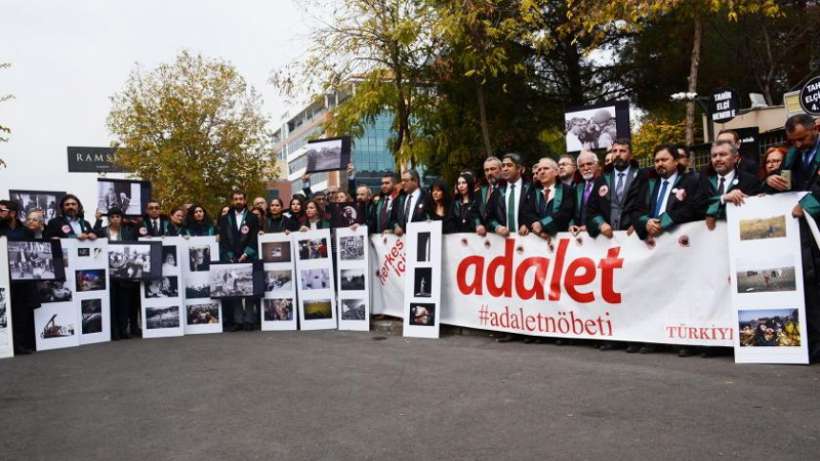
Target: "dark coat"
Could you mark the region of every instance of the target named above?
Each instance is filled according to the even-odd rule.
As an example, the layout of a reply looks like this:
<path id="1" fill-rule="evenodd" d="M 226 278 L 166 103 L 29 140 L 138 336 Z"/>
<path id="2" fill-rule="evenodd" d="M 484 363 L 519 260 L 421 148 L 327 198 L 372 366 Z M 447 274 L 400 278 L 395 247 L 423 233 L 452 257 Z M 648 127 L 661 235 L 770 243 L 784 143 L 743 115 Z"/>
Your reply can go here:
<path id="1" fill-rule="evenodd" d="M 702 175 L 700 183 L 702 191 L 701 194 L 706 197 L 706 207 L 705 215 L 709 217 L 713 217 L 717 219 L 724 220 L 726 216 L 726 204 L 720 202 L 720 196 L 718 192 L 719 179 L 716 173 L 711 171 L 706 174 Z M 756 195 L 762 192 L 762 188 L 761 181 L 754 175 L 740 169 L 736 169 L 734 178 L 731 184 L 724 184 L 724 193 L 739 189 L 745 194 L 751 196 Z"/>
<path id="2" fill-rule="evenodd" d="M 466 203 L 459 199 L 451 204 L 447 215 L 444 220 L 443 229 L 443 233 L 452 233 L 475 232 L 478 226 L 482 224 L 480 207 L 480 203 L 476 198 Z"/>
<path id="3" fill-rule="evenodd" d="M 257 238 L 260 227 L 257 217 L 246 208 L 242 225 L 241 223 L 238 230 L 234 210 L 230 210 L 226 215 L 221 217 L 219 224 L 220 259 L 224 262 L 232 262 L 237 261 L 243 253 L 251 260 L 255 260 L 257 256 Z"/>
<path id="4" fill-rule="evenodd" d="M 590 236 L 595 237 L 600 233 L 600 228 L 604 223 L 608 224 L 615 230 L 626 230 L 632 225 L 631 216 L 626 211 L 630 206 L 629 199 L 636 196 L 636 193 L 630 193 L 631 189 L 640 187 L 640 181 L 646 177 L 649 171 L 639 169 L 636 163 L 630 165 L 629 173 L 624 178 L 625 182 L 622 203 L 618 204 L 615 197 L 615 189 L 618 179 L 617 175 L 618 171 L 613 168 L 595 180 L 587 206 L 587 211 L 584 223 Z"/>
<path id="5" fill-rule="evenodd" d="M 508 186 L 504 184 L 504 187 L 496 188 L 493 192 L 489 200 L 487 214 L 487 218 L 489 226 L 488 230 L 494 232 L 497 226 L 502 226 L 507 227 L 507 205 L 505 199 L 506 190 Z M 522 190 L 520 196 L 516 218 L 519 225 L 527 225 L 527 211 L 526 198 L 532 188 L 532 184 L 522 180 Z M 515 232 L 519 229 L 510 229 L 511 232 Z"/>
<path id="6" fill-rule="evenodd" d="M 78 236 L 74 232 L 72 227 L 70 226 L 66 217 L 61 215 L 50 220 L 45 230 L 44 235 L 47 238 L 77 238 Z M 88 222 L 81 218 L 79 220 L 82 231 L 82 233 L 93 233 L 93 228 Z"/>
<path id="7" fill-rule="evenodd" d="M 152 237 L 172 235 L 171 223 L 167 218 L 161 217 L 159 218 L 159 229 L 155 229 L 151 223 L 149 218 L 146 214 L 137 225 L 137 233 L 139 237 Z"/>
<path id="8" fill-rule="evenodd" d="M 368 227 L 370 233 L 380 233 L 386 230 L 393 230 L 395 223 L 395 215 L 398 203 L 401 203 L 402 194 L 398 194 L 391 202 L 386 195 L 380 195 L 378 200 L 373 201 L 369 218 Z"/>
<path id="9" fill-rule="evenodd" d="M 656 218 L 660 220 L 661 228 L 665 231 L 672 229 L 676 225 L 703 219 L 705 215 L 706 203 L 706 198 L 702 193 L 698 176 L 690 173 L 684 173 L 679 170 L 675 183 L 668 185 L 671 189 L 665 212 Z M 629 192 L 635 195 L 628 199 L 630 206 L 628 211 L 636 232 L 641 239 L 647 239 L 646 225 L 651 216 L 652 212 L 655 208 L 657 196 L 663 180 L 652 170 L 638 187 L 634 188 Z"/>
<path id="10" fill-rule="evenodd" d="M 419 190 L 420 194 L 417 201 L 414 209 L 410 211 L 410 216 L 405 216 L 405 209 L 407 201 L 410 197 L 409 195 L 405 194 L 401 195 L 399 200 L 398 207 L 394 206 L 392 211 L 394 226 L 398 226 L 404 231 L 406 231 L 406 226 L 408 222 L 422 222 L 428 220 L 430 211 L 428 209 L 427 194 L 421 187 Z"/>
<path id="11" fill-rule="evenodd" d="M 574 214 L 576 206 L 574 194 L 571 186 L 558 182 L 548 204 L 544 199 L 544 193 L 542 188 L 531 187 L 527 195 L 525 202 L 526 225 L 532 230 L 532 225 L 536 222 L 540 223 L 545 232 L 553 236 L 558 232 L 567 231 Z"/>

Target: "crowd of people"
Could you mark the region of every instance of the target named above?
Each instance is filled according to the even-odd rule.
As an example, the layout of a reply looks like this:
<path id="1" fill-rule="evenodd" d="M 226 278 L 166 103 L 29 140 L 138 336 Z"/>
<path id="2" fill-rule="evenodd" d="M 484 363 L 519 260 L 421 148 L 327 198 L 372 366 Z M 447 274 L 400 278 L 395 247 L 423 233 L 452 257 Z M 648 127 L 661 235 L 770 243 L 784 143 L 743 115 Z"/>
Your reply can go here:
<path id="1" fill-rule="evenodd" d="M 355 197 L 344 191 L 311 192 L 308 176 L 303 193 L 295 195 L 287 205 L 280 199 L 255 198 L 249 205 L 244 192 L 234 192 L 214 223 L 203 206 L 191 203 L 162 215 L 159 202 L 149 201 L 142 219 L 124 220 L 121 209 L 109 209 L 107 225 L 103 226 L 99 211 L 94 226 L 85 221 L 79 198 L 69 193 L 60 201 L 60 213 L 43 228 L 41 220 L 28 218 L 24 227 L 16 218 L 17 205 L 10 201 L 0 202 L 1 232 L 12 238 L 105 238 L 124 241 L 142 236 L 219 236 L 221 261 L 242 262 L 256 260 L 258 234 L 367 225 L 369 232 L 403 234 L 409 222 L 441 220 L 445 233 L 494 233 L 501 236 L 533 234 L 548 240 L 559 231 L 586 232 L 593 238 L 612 238 L 614 230 L 633 233 L 649 243 L 680 224 L 702 220 L 710 230 L 726 216 L 726 204 L 741 206 L 749 196 L 794 191 L 810 192 L 793 208 L 794 217 L 820 217 L 820 183 L 818 176 L 820 136 L 813 117 L 795 114 L 785 124 L 787 145 L 770 148 L 763 157 L 760 171 L 752 171 L 741 161 L 739 136 L 733 131 L 721 131 L 711 147 L 709 164 L 701 171 L 692 170 L 692 153 L 685 147 L 668 144 L 656 146 L 651 154 L 653 167 L 640 168 L 628 140 L 616 139 L 600 164 L 597 153 L 587 151 L 554 159 L 546 156 L 527 169 L 521 155 L 510 152 L 484 160 L 482 180 L 472 171 L 461 171 L 451 186 L 437 179 L 424 189 L 418 172 L 412 169 L 383 175 L 378 193 L 372 194 L 367 186 L 356 186 L 355 170 L 348 165 L 348 191 L 355 191 Z M 820 267 L 820 254 L 804 219 L 800 220 L 810 352 L 815 361 L 820 354 L 820 312 L 817 271 Z M 112 281 L 113 332 L 116 339 L 140 334 L 134 306 L 134 282 Z M 222 301 L 231 330 L 255 328 L 259 318 L 257 301 Z M 654 352 L 655 345 L 602 342 L 601 350 L 624 348 L 629 352 Z M 499 341 L 524 340 L 531 343 L 535 338 L 504 335 Z M 680 348 L 681 357 L 693 354 L 693 348 Z M 31 306 L 31 301 L 16 301 L 12 305 Z"/>

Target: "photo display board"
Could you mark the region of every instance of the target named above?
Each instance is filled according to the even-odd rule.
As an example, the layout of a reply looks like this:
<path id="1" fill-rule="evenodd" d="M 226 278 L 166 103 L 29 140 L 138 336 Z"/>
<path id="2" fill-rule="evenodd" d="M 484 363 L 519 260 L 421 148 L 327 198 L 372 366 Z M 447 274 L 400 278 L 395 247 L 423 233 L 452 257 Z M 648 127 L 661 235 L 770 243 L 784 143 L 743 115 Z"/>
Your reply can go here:
<path id="1" fill-rule="evenodd" d="M 162 242 L 145 239 L 138 242 L 127 242 L 123 241 L 109 242 L 108 249 L 108 260 L 109 274 L 112 279 L 138 281 L 159 279 L 162 275 Z"/>
<path id="2" fill-rule="evenodd" d="M 18 217 L 21 222 L 25 223 L 27 219 L 28 215 L 31 211 L 42 211 L 43 215 L 44 225 L 47 225 L 50 220 L 58 216 L 60 202 L 67 193 L 64 191 L 47 191 L 25 190 L 9 190 L 9 196 L 11 200 L 17 203 L 19 208 Z"/>
<path id="3" fill-rule="evenodd" d="M 8 258 L 7 249 L 7 238 L 4 236 L 0 238 L 0 358 L 14 357 L 12 320 L 11 315 L 10 283 Z"/>
<path id="4" fill-rule="evenodd" d="M 336 229 L 336 246 L 337 256 L 336 260 L 337 278 L 339 285 L 338 293 L 339 315 L 338 325 L 340 330 L 369 331 L 370 319 L 370 286 L 368 226 L 358 226 L 355 231 L 345 227 Z"/>
<path id="5" fill-rule="evenodd" d="M 336 296 L 334 288 L 333 263 L 330 254 L 331 235 L 329 229 L 322 229 L 312 231 L 291 233 L 296 259 L 297 288 L 299 308 L 299 319 L 302 330 L 337 329 L 336 313 Z"/>
<path id="6" fill-rule="evenodd" d="M 113 179 L 107 178 L 97 178 L 97 209 L 107 216 L 108 212 L 111 208 L 119 208 L 125 216 L 138 218 L 142 216 L 145 205 L 151 200 L 151 186 L 150 182 L 137 180 Z"/>
<path id="7" fill-rule="evenodd" d="M 8 241 L 8 252 L 10 276 L 12 281 L 65 280 L 65 274 L 61 244 L 59 240 L 50 240 L 46 241 Z"/>
<path id="8" fill-rule="evenodd" d="M 727 222 L 731 275 L 732 295 L 737 333 L 735 337 L 735 362 L 740 363 L 785 363 L 808 364 L 808 348 L 799 221 L 791 216 L 792 210 L 803 193 L 784 193 L 770 196 L 748 198 L 745 204 L 739 207 L 727 205 Z"/>
<path id="9" fill-rule="evenodd" d="M 185 241 L 182 237 L 156 237 L 152 238 L 141 238 L 140 241 L 161 243 L 161 277 L 142 281 L 140 288 L 141 309 L 143 338 L 149 338 L 180 336 L 184 335 L 183 316 L 183 297 L 184 289 L 180 262 L 186 246 Z"/>
<path id="10" fill-rule="evenodd" d="M 442 221 L 429 221 L 409 223 L 405 236 L 407 244 L 406 263 L 406 270 L 404 292 L 403 336 L 410 337 L 438 338 L 440 329 L 441 283 L 442 276 L 441 272 L 442 262 L 441 254 L 442 240 Z"/>
<path id="11" fill-rule="evenodd" d="M 222 312 L 221 301 L 210 299 L 210 283 L 209 279 L 210 263 L 219 260 L 219 248 L 216 236 L 201 236 L 199 237 L 190 237 L 185 240 L 186 245 L 182 250 L 182 278 L 184 282 L 184 332 L 186 334 L 222 333 Z"/>
<path id="12" fill-rule="evenodd" d="M 108 245 L 107 239 L 101 239 L 80 241 L 76 239 L 61 239 L 70 246 L 64 249 L 64 255 L 68 255 L 69 259 L 68 272 L 73 272 L 75 276 L 75 284 L 74 303 L 79 317 L 80 333 L 79 344 L 85 344 L 111 341 L 110 294 L 110 288 L 106 250 Z"/>
<path id="13" fill-rule="evenodd" d="M 261 319 L 261 330 L 268 331 L 297 330 L 296 301 L 296 287 L 294 269 L 294 258 L 293 241 L 290 236 L 283 233 L 260 234 L 258 241 L 260 258 L 262 262 L 265 276 L 265 289 L 260 311 Z"/>

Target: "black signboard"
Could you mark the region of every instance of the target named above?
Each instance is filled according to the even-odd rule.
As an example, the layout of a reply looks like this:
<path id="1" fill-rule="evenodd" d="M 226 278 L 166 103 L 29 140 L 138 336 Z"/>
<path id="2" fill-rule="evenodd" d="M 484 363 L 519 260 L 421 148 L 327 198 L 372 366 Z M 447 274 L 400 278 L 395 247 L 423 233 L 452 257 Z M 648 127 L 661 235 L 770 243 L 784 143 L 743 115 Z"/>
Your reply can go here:
<path id="1" fill-rule="evenodd" d="M 808 81 L 803 87 L 800 92 L 799 97 L 801 108 L 807 113 L 815 116 L 820 115 L 820 76 L 815 76 Z"/>
<path id="2" fill-rule="evenodd" d="M 114 154 L 116 149 L 109 147 L 89 147 L 67 146 L 68 160 L 68 172 L 90 172 L 94 173 L 107 172 L 127 172 L 113 163 Z"/>
<path id="3" fill-rule="evenodd" d="M 714 90 L 712 97 L 711 106 L 712 121 L 716 123 L 724 123 L 730 121 L 736 116 L 738 108 L 738 100 L 736 92 L 732 89 L 728 88 L 723 88 Z"/>

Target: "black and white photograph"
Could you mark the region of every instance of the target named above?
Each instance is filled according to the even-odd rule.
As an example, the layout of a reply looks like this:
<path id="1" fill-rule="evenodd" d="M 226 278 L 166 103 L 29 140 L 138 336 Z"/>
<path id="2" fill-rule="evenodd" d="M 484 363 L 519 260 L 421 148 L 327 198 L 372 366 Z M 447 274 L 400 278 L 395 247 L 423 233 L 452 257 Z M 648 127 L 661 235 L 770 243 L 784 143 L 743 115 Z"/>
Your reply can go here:
<path id="1" fill-rule="evenodd" d="M 307 159 L 306 173 L 340 170 L 344 169 L 350 161 L 350 138 L 334 138 L 308 142 L 306 155 Z"/>
<path id="2" fill-rule="evenodd" d="M 341 260 L 362 260 L 364 257 L 364 237 L 360 235 L 355 235 L 353 236 L 345 236 L 339 238 L 339 245 L 340 243 L 339 254 Z"/>
<path id="3" fill-rule="evenodd" d="M 565 113 L 565 134 L 567 152 L 574 152 L 586 150 L 608 149 L 618 137 L 616 121 L 616 106 L 594 108 Z"/>
<path id="4" fill-rule="evenodd" d="M 291 261 L 291 246 L 290 242 L 265 242 L 261 244 L 262 252 L 261 258 L 265 262 L 278 263 Z"/>
<path id="5" fill-rule="evenodd" d="M 421 262 L 430 262 L 431 258 L 431 236 L 430 232 L 419 232 L 417 235 L 417 257 L 416 261 Z"/>
<path id="6" fill-rule="evenodd" d="M 342 269 L 340 276 L 340 289 L 344 291 L 360 291 L 365 289 L 365 273 L 363 269 Z"/>
<path id="7" fill-rule="evenodd" d="M 331 226 L 332 228 L 343 227 L 349 227 L 358 222 L 358 216 L 359 212 L 354 202 L 342 202 L 340 203 L 336 203 L 330 210 L 331 213 L 330 218 Z"/>
<path id="8" fill-rule="evenodd" d="M 795 270 L 794 263 L 794 254 L 780 254 L 772 253 L 757 257 L 739 258 L 736 264 L 737 274 L 737 290 L 739 294 L 792 291 L 796 290 Z"/>
<path id="9" fill-rule="evenodd" d="M 44 303 L 67 302 L 72 300 L 72 291 L 68 280 L 62 281 L 40 281 L 36 283 L 39 300 L 40 303 Z"/>
<path id="10" fill-rule="evenodd" d="M 207 280 L 199 281 L 200 280 L 193 281 L 189 280 L 185 288 L 185 296 L 187 299 L 208 298 L 210 297 L 210 287 Z"/>
<path id="11" fill-rule="evenodd" d="M 323 238 L 319 239 L 310 239 L 298 240 L 298 251 L 300 260 L 317 259 L 327 258 L 328 254 L 328 250 L 327 239 Z"/>
<path id="12" fill-rule="evenodd" d="M 410 303 L 410 316 L 409 321 L 410 325 L 423 326 L 433 326 L 435 322 L 435 304 L 431 303 Z"/>
<path id="13" fill-rule="evenodd" d="M 273 299 L 263 299 L 264 321 L 289 321 L 293 320 L 293 300 L 289 298 L 277 298 Z"/>
<path id="14" fill-rule="evenodd" d="M 58 215 L 59 203 L 67 193 L 60 191 L 38 191 L 16 190 L 10 190 L 9 193 L 10 200 L 16 202 L 19 207 L 18 217 L 24 224 L 28 216 L 32 211 L 38 211 L 42 213 L 44 223 L 47 225 L 50 220 Z"/>
<path id="15" fill-rule="evenodd" d="M 366 314 L 365 301 L 361 299 L 345 299 L 341 301 L 341 320 L 366 320 Z"/>
<path id="16" fill-rule="evenodd" d="M 270 291 L 285 290 L 289 291 L 293 289 L 292 276 L 292 272 L 289 270 L 272 270 L 265 272 L 265 291 Z"/>
<path id="17" fill-rule="evenodd" d="M 62 261 L 62 253 L 59 249 L 59 241 L 38 242 L 32 241 L 8 241 L 8 248 L 9 265 L 11 280 L 51 280 L 64 278 L 64 269 Z"/>
<path id="18" fill-rule="evenodd" d="M 219 304 L 215 302 L 208 302 L 206 303 L 188 305 L 186 309 L 187 311 L 187 324 L 191 325 L 217 324 L 220 320 L 219 313 Z"/>
<path id="19" fill-rule="evenodd" d="M 178 278 L 175 276 L 165 276 L 160 279 L 151 280 L 144 282 L 144 290 L 145 298 L 149 299 L 160 298 L 174 298 L 179 296 L 178 285 Z"/>
<path id="20" fill-rule="evenodd" d="M 326 289 L 330 288 L 330 277 L 328 269 L 303 269 L 301 272 L 301 288 L 304 290 L 309 290 Z"/>
<path id="21" fill-rule="evenodd" d="M 125 216 L 137 217 L 141 216 L 144 206 L 150 198 L 150 184 L 142 181 L 122 180 L 103 178 L 98 178 L 97 189 L 97 209 L 106 215 L 111 208 L 119 208 Z"/>
<path id="22" fill-rule="evenodd" d="M 162 273 L 171 272 L 175 272 L 177 267 L 176 254 L 176 246 L 162 246 Z"/>
<path id="23" fill-rule="evenodd" d="M 331 299 L 317 299 L 315 300 L 307 300 L 303 301 L 304 315 L 305 320 L 312 320 L 329 319 L 333 318 Z"/>
<path id="24" fill-rule="evenodd" d="M 7 295 L 6 288 L 0 287 L 0 338 L 7 338 L 8 333 L 7 331 L 8 325 L 7 306 L 6 297 Z M 11 338 L 8 339 L 11 340 Z"/>
<path id="25" fill-rule="evenodd" d="M 89 257 L 90 255 L 90 248 L 78 248 L 77 251 L 78 257 Z"/>
<path id="26" fill-rule="evenodd" d="M 71 316 L 68 312 L 64 313 L 56 313 L 46 322 L 43 328 L 39 333 L 40 337 L 44 339 L 56 338 L 73 336 L 75 333 L 75 322 L 76 311 L 73 311 Z"/>
<path id="27" fill-rule="evenodd" d="M 210 272 L 210 293 L 212 298 L 245 297 L 254 296 L 253 264 L 249 263 L 239 263 L 237 264 L 212 264 Z"/>
<path id="28" fill-rule="evenodd" d="M 210 248 L 209 246 L 191 246 L 189 249 L 189 254 L 190 270 L 193 272 L 205 272 L 209 271 L 211 259 Z"/>
<path id="29" fill-rule="evenodd" d="M 103 331 L 102 304 L 102 299 L 86 299 L 81 301 L 82 327 L 82 334 L 90 334 L 99 333 Z"/>
<path id="30" fill-rule="evenodd" d="M 432 268 L 415 268 L 414 279 L 414 297 L 426 297 L 428 298 L 432 296 L 432 291 L 431 287 L 432 281 Z"/>
<path id="31" fill-rule="evenodd" d="M 180 326 L 179 310 L 179 306 L 164 306 L 162 307 L 145 307 L 146 323 L 146 329 L 152 329 L 177 328 Z"/>
<path id="32" fill-rule="evenodd" d="M 116 244 L 112 242 L 108 245 L 109 272 L 112 279 L 141 280 L 157 278 L 161 275 L 161 266 L 155 266 L 161 259 L 161 242 L 146 242 L 138 243 L 130 242 L 126 244 Z"/>
<path id="33" fill-rule="evenodd" d="M 107 285 L 106 281 L 105 270 L 101 269 L 91 269 L 87 270 L 79 270 L 75 271 L 75 276 L 76 292 L 85 292 L 101 290 L 105 290 Z"/>

